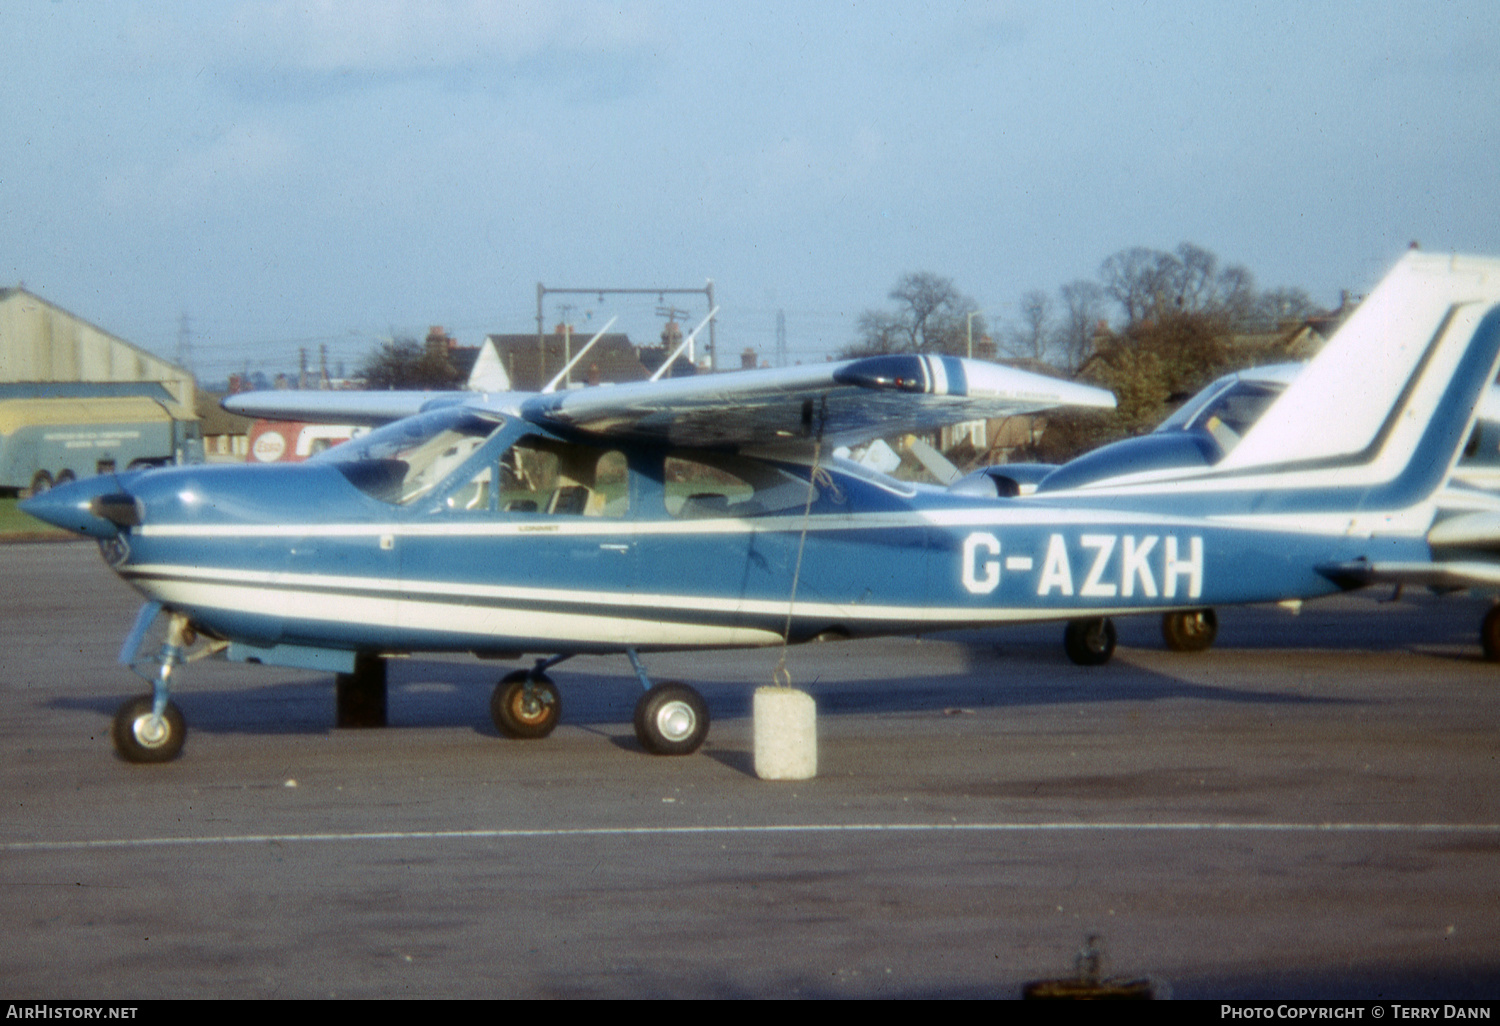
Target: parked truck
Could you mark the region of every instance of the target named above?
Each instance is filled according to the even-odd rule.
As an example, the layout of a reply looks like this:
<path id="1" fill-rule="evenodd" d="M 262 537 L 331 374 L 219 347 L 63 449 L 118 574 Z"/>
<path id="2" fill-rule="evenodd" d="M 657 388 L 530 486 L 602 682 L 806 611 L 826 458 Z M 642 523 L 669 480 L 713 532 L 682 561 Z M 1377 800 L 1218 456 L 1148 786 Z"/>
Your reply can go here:
<path id="1" fill-rule="evenodd" d="M 205 454 L 199 424 L 192 411 L 178 405 L 161 385 L 154 383 L 121 384 L 0 384 L 0 490 L 35 493 L 74 479 L 121 470 L 178 463 L 202 463 Z"/>

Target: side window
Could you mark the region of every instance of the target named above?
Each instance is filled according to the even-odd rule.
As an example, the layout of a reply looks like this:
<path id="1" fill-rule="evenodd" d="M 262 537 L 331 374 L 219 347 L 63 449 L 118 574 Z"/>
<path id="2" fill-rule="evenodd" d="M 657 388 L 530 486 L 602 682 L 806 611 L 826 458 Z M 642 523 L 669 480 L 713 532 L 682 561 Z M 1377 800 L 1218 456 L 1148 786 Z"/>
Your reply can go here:
<path id="1" fill-rule="evenodd" d="M 734 458 L 705 455 L 701 458 L 668 457 L 665 462 L 665 505 L 669 516 L 685 519 L 750 516 L 804 508 L 809 498 L 809 484 L 771 465 Z"/>
<path id="2" fill-rule="evenodd" d="M 555 441 L 537 436 L 526 436 L 502 454 L 496 464 L 482 468 L 467 485 L 455 491 L 446 501 L 451 510 L 498 511 L 506 513 L 567 515 L 591 517 L 624 517 L 629 511 L 628 469 L 624 453 Z"/>

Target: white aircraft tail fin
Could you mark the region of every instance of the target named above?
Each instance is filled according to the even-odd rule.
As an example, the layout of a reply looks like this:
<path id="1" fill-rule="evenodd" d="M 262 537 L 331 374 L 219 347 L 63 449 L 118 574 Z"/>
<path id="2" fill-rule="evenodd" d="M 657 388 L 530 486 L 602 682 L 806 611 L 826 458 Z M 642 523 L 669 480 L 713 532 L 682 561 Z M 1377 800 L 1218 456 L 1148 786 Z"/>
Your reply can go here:
<path id="1" fill-rule="evenodd" d="M 1362 468 L 1365 481 L 1392 479 L 1416 460 L 1444 461 L 1443 476 L 1465 440 L 1477 403 L 1495 374 L 1500 315 L 1486 318 L 1500 299 L 1500 259 L 1407 253 L 1215 470 L 1239 473 L 1261 468 Z"/>

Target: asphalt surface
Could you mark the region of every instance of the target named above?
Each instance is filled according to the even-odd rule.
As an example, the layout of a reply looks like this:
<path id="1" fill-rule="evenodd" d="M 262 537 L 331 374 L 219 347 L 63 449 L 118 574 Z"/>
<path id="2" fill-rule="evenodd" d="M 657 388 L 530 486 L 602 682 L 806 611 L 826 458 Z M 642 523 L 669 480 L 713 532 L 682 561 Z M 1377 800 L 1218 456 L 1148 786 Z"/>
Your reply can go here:
<path id="1" fill-rule="evenodd" d="M 1217 648 L 1191 657 L 1164 651 L 1154 619 L 1120 622 L 1121 646 L 1110 666 L 1081 670 L 1063 657 L 1060 625 L 794 648 L 788 669 L 819 703 L 819 777 L 794 784 L 754 777 L 749 696 L 775 668 L 776 651 L 655 656 L 652 674 L 699 685 L 716 719 L 705 749 L 686 759 L 644 755 L 629 725 L 638 687 L 625 659 L 580 658 L 556 668 L 564 722 L 545 742 L 503 741 L 488 722 L 488 689 L 512 664 L 414 658 L 393 663 L 389 729 L 335 730 L 331 676 L 208 661 L 187 668 L 177 696 L 190 728 L 184 757 L 166 766 L 130 766 L 113 755 L 107 735 L 113 709 L 143 685 L 114 662 L 138 601 L 85 543 L 0 547 L 7 614 L 0 623 L 0 991 L 8 998 L 343 997 L 1017 997 L 1026 981 L 1071 975 L 1079 946 L 1099 936 L 1109 976 L 1144 977 L 1180 997 L 1497 998 L 1500 988 L 1500 667 L 1482 662 L 1476 638 L 1483 602 L 1423 595 L 1394 605 L 1359 595 L 1311 605 L 1297 618 L 1277 609 L 1223 610 Z"/>

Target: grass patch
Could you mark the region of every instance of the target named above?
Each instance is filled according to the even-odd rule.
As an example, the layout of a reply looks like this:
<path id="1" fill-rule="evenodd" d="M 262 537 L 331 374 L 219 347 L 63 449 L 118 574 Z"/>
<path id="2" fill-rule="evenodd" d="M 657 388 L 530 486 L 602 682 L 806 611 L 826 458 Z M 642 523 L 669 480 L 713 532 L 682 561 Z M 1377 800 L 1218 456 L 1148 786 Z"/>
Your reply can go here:
<path id="1" fill-rule="evenodd" d="M 54 536 L 59 538 L 70 537 L 70 533 L 44 523 L 22 512 L 17 508 L 19 500 L 14 496 L 0 497 L 0 541 L 19 537 Z"/>

